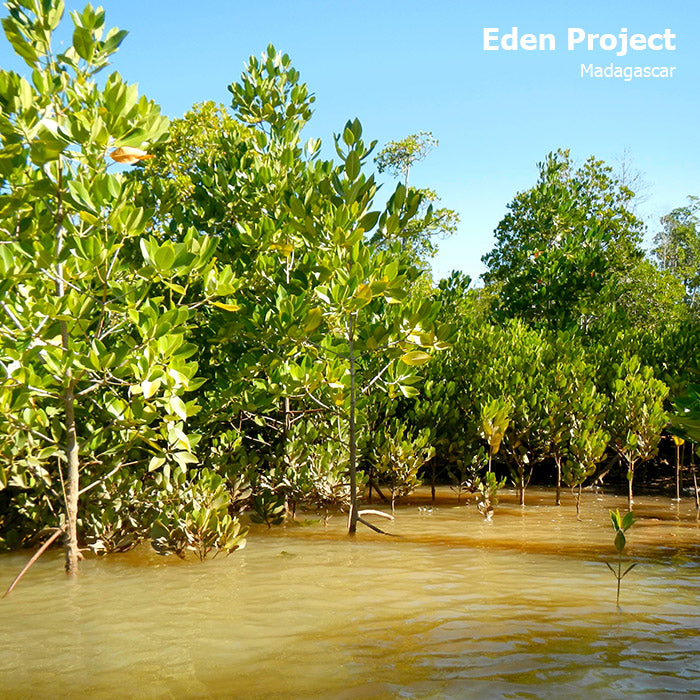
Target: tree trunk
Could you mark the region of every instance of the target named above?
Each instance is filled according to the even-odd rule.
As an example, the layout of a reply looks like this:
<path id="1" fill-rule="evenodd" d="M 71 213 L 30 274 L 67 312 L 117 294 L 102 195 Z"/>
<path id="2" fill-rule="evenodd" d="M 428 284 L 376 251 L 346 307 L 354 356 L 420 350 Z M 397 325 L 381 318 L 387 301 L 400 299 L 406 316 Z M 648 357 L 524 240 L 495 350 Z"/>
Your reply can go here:
<path id="1" fill-rule="evenodd" d="M 561 458 L 555 458 L 557 469 L 556 494 L 556 505 L 559 506 L 561 505 Z"/>
<path id="2" fill-rule="evenodd" d="M 435 483 L 436 475 L 435 462 L 433 458 L 432 462 L 431 477 L 431 493 L 432 503 L 435 504 L 436 498 L 436 488 Z"/>
<path id="3" fill-rule="evenodd" d="M 66 425 L 66 453 L 68 464 L 68 469 L 66 481 L 66 529 L 64 541 L 65 545 L 65 568 L 67 573 L 72 575 L 77 573 L 80 554 L 78 547 L 77 528 L 79 485 L 79 449 L 76 432 L 73 385 L 72 378 L 69 378 L 69 384 L 64 393 L 63 399 Z"/>
<path id="4" fill-rule="evenodd" d="M 350 392 L 349 441 L 349 463 L 350 492 L 351 502 L 348 523 L 348 531 L 351 536 L 356 533 L 358 517 L 356 473 L 356 446 L 355 423 L 355 363 L 353 342 L 354 340 L 354 320 L 351 316 L 349 331 Z"/>
<path id="5" fill-rule="evenodd" d="M 634 460 L 630 460 L 629 464 L 628 479 L 628 510 L 632 512 L 633 502 L 633 488 L 634 466 Z"/>
<path id="6" fill-rule="evenodd" d="M 576 503 L 577 515 L 577 519 L 580 520 L 580 505 L 582 489 L 582 483 L 578 483 L 578 488 L 576 494 Z"/>
<path id="7" fill-rule="evenodd" d="M 76 430 L 74 384 L 72 369 L 69 365 L 65 375 L 66 386 L 64 390 L 62 400 L 64 412 L 66 437 L 65 448 L 68 469 L 64 486 L 66 517 L 64 542 L 65 546 L 65 570 L 70 575 L 77 574 L 78 562 L 81 557 L 78 546 L 77 529 L 78 501 L 80 488 L 79 483 L 79 448 Z M 64 245 L 63 210 L 62 195 L 63 197 L 62 159 L 58 159 L 58 196 L 56 212 L 56 283 L 56 294 L 60 299 L 65 296 L 64 268 L 61 259 Z M 59 323 L 62 347 L 66 356 L 70 351 L 69 334 L 67 324 L 65 320 Z"/>
<path id="8" fill-rule="evenodd" d="M 521 506 L 525 506 L 525 484 L 524 467 L 520 465 L 518 466 L 519 473 L 519 498 Z"/>
<path id="9" fill-rule="evenodd" d="M 695 468 L 695 462 L 694 458 L 695 454 L 694 444 L 688 443 L 690 450 L 690 460 L 689 465 L 693 476 L 694 488 L 695 492 L 696 510 L 698 517 L 700 517 L 700 491 L 698 485 Z"/>
<path id="10" fill-rule="evenodd" d="M 676 500 L 680 501 L 681 473 L 680 445 L 676 445 Z"/>

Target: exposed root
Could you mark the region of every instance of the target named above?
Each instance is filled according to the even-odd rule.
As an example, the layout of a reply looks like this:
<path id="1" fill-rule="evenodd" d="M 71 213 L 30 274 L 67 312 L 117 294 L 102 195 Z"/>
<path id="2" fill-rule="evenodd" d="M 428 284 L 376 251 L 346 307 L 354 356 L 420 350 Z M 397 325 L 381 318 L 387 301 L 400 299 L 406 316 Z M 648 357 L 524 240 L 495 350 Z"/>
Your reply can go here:
<path id="1" fill-rule="evenodd" d="M 392 537 L 399 537 L 398 535 L 391 533 L 385 531 L 377 527 L 371 523 L 362 518 L 358 516 L 357 520 L 364 525 L 370 529 L 380 534 Z"/>
<path id="2" fill-rule="evenodd" d="M 15 578 L 5 593 L 3 594 L 3 598 L 9 595 L 24 575 L 39 558 L 44 552 L 66 529 L 66 524 L 62 528 L 58 528 L 44 544 L 39 549 L 31 558 L 20 572 Z"/>
<path id="3" fill-rule="evenodd" d="M 382 511 L 371 509 L 365 509 L 363 510 L 359 510 L 358 513 L 359 516 L 369 515 L 373 515 L 385 518 L 389 520 L 394 520 L 394 515 L 386 513 Z"/>

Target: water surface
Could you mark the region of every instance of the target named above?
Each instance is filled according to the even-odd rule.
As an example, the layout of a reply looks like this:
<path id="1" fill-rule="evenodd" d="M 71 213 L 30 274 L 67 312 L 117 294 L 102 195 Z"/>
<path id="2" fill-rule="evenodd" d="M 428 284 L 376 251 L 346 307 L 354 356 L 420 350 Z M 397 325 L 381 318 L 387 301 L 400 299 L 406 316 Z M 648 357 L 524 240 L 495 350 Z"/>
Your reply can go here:
<path id="1" fill-rule="evenodd" d="M 620 612 L 615 607 L 615 581 L 603 561 L 616 561 L 607 509 L 626 506 L 625 498 L 584 494 L 582 521 L 578 523 L 570 496 L 560 508 L 553 505 L 552 491 L 528 491 L 528 507 L 521 509 L 509 493 L 497 507 L 493 522 L 485 523 L 473 505 L 458 505 L 446 488 L 432 510 L 426 490 L 397 510 L 397 520 L 386 527 L 401 537 L 389 538 L 361 529 L 356 538 L 348 539 L 341 515 L 323 522 L 253 529 L 245 551 L 204 563 L 159 557 L 147 547 L 122 555 L 84 561 L 78 579 L 69 581 L 62 573 L 61 553 L 49 551 L 32 569 L 9 598 L 0 601 L 0 696 L 4 698 L 82 697 L 91 698 L 431 698 L 533 698 L 651 696 L 697 695 L 700 685 L 700 527 L 690 498 L 677 505 L 665 497 L 643 497 L 634 502 L 639 521 L 630 531 L 624 559 L 640 563 L 623 582 Z M 27 553 L 0 556 L 0 584 L 4 589 L 27 559 Z"/>

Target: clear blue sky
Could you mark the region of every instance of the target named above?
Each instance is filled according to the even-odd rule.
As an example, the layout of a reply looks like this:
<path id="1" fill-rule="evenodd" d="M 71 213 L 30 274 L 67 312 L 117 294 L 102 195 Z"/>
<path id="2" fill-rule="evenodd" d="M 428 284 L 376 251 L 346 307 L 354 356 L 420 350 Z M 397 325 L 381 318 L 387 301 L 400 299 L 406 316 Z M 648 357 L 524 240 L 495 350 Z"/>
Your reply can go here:
<path id="1" fill-rule="evenodd" d="M 536 165 L 551 149 L 570 148 L 577 161 L 595 155 L 614 164 L 626 148 L 649 185 L 649 200 L 639 209 L 654 233 L 660 214 L 684 203 L 687 194 L 700 194 L 700 142 L 697 124 L 700 111 L 700 3 L 687 0 L 594 0 L 585 4 L 554 1 L 469 0 L 269 0 L 249 3 L 238 0 L 106 0 L 107 23 L 130 31 L 113 65 L 172 117 L 181 116 L 193 103 L 211 99 L 228 103 L 227 84 L 237 79 L 249 54 L 260 54 L 270 41 L 289 54 L 317 99 L 309 133 L 329 143 L 348 118 L 360 118 L 368 138 L 384 142 L 421 130 L 431 130 L 441 144 L 412 174 L 412 184 L 431 187 L 462 217 L 458 235 L 442 243 L 433 267 L 436 278 L 460 268 L 475 278 L 484 270 L 479 258 L 493 246 L 492 233 L 515 194 L 536 182 Z M 642 51 L 618 58 L 613 51 L 567 51 L 566 28 L 578 26 L 591 33 L 661 33 L 668 28 L 676 35 L 676 51 Z M 503 35 L 515 25 L 523 33 L 554 33 L 557 43 L 555 52 L 482 50 L 483 27 L 499 27 Z M 676 66 L 674 78 L 631 80 L 581 78 L 580 63 L 603 65 Z M 0 47 L 0 66 L 17 68 L 6 41 Z M 68 9 L 82 7 L 83 3 L 68 1 Z"/>

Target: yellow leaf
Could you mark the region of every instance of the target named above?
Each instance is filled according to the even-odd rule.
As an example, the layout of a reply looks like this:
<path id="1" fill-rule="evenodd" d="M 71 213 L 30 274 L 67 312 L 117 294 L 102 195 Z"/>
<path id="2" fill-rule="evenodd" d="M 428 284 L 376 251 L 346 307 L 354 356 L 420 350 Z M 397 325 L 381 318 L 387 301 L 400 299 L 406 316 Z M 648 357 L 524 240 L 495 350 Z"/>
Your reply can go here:
<path id="1" fill-rule="evenodd" d="M 84 211 L 80 211 L 79 214 L 81 220 L 89 225 L 93 225 L 98 222 L 98 218 L 88 212 Z"/>
<path id="2" fill-rule="evenodd" d="M 365 306 L 371 302 L 373 297 L 373 293 L 370 285 L 366 284 L 361 284 L 358 288 L 354 296 L 354 308 L 357 309 L 361 308 Z"/>
<path id="3" fill-rule="evenodd" d="M 281 252 L 285 257 L 290 257 L 294 249 L 292 244 L 286 243 L 272 243 L 270 246 L 270 250 L 277 250 Z"/>
<path id="4" fill-rule="evenodd" d="M 112 159 L 119 163 L 126 164 L 133 164 L 143 160 L 153 158 L 154 156 L 139 148 L 123 146 L 113 150 L 110 156 Z"/>
<path id="5" fill-rule="evenodd" d="M 415 366 L 422 365 L 430 359 L 430 355 L 422 351 L 412 351 L 405 354 L 400 358 L 403 363 L 410 366 Z"/>
<path id="6" fill-rule="evenodd" d="M 372 291 L 370 285 L 366 284 L 361 284 L 358 289 L 356 295 L 357 298 L 365 299 L 369 301 L 372 299 Z"/>
<path id="7" fill-rule="evenodd" d="M 241 306 L 234 304 L 230 304 L 219 302 L 212 302 L 212 305 L 227 311 L 234 312 L 239 310 Z"/>

